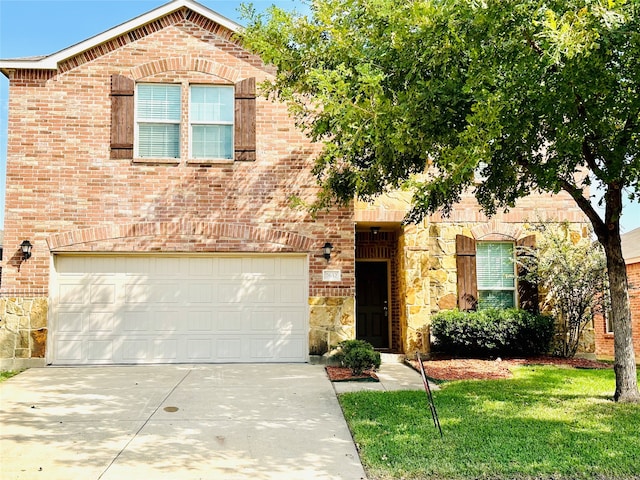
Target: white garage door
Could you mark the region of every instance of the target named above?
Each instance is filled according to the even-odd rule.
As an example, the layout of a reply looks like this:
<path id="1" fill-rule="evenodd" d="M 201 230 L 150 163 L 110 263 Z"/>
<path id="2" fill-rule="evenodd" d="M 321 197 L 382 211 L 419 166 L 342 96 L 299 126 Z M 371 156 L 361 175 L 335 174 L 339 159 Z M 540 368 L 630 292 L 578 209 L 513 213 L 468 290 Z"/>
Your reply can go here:
<path id="1" fill-rule="evenodd" d="M 49 361 L 55 364 L 117 364 L 239 362 L 301 362 L 308 360 L 308 292 L 307 259 L 303 256 L 152 256 L 56 256 L 52 286 Z"/>

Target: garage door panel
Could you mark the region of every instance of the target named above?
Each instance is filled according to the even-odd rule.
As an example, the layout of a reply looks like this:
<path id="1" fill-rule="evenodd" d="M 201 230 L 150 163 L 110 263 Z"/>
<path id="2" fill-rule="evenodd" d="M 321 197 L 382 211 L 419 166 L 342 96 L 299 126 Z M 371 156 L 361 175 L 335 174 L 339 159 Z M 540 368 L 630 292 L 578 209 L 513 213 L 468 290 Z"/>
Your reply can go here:
<path id="1" fill-rule="evenodd" d="M 110 333 L 114 331 L 114 314 L 110 312 L 92 312 L 87 315 L 88 319 L 86 331 L 89 333 L 104 332 Z"/>
<path id="2" fill-rule="evenodd" d="M 180 320 L 180 311 L 168 311 L 162 310 L 154 312 L 150 322 L 152 331 L 164 333 L 173 333 L 183 330 Z"/>
<path id="3" fill-rule="evenodd" d="M 301 355 L 305 355 L 307 348 L 307 341 L 306 336 L 300 335 L 291 335 L 287 336 L 278 336 L 275 342 L 275 347 L 277 354 L 277 359 L 280 361 L 293 361 Z"/>
<path id="4" fill-rule="evenodd" d="M 187 258 L 188 266 L 188 270 L 189 276 L 195 278 L 204 277 L 205 279 L 209 279 L 213 277 L 217 277 L 218 273 L 217 264 L 214 258 L 211 257 L 207 258 L 192 258 Z"/>
<path id="5" fill-rule="evenodd" d="M 93 284 L 89 285 L 89 299 L 90 303 L 95 304 L 114 304 L 116 301 L 116 287 L 115 283 L 110 283 L 106 284 Z"/>
<path id="6" fill-rule="evenodd" d="M 187 332 L 192 333 L 199 332 L 211 334 L 215 332 L 216 326 L 216 320 L 217 314 L 210 310 L 201 311 L 195 310 L 189 310 L 187 313 Z"/>
<path id="7" fill-rule="evenodd" d="M 87 285 L 83 282 L 69 282 L 59 286 L 58 293 L 59 303 L 61 306 L 72 305 L 83 305 L 87 303 Z"/>
<path id="8" fill-rule="evenodd" d="M 274 336 L 253 336 L 249 341 L 251 352 L 251 356 L 254 361 L 264 361 L 275 356 L 275 344 L 276 342 Z"/>
<path id="9" fill-rule="evenodd" d="M 82 312 L 70 311 L 59 311 L 58 313 L 57 324 L 53 326 L 57 331 L 63 333 L 70 332 L 81 333 L 84 331 L 83 324 L 83 319 L 84 315 Z"/>
<path id="10" fill-rule="evenodd" d="M 89 362 L 106 362 L 110 363 L 114 362 L 114 339 L 91 339 L 86 341 L 84 346 L 86 350 L 86 357 Z"/>
<path id="11" fill-rule="evenodd" d="M 282 335 L 289 334 L 296 334 L 301 335 L 305 333 L 304 325 L 305 311 L 302 309 L 282 309 L 277 312 L 276 319 L 275 330 Z"/>
<path id="12" fill-rule="evenodd" d="M 135 363 L 306 361 L 308 350 L 308 286 L 305 257 L 267 256 L 227 257 L 217 256 L 151 257 L 119 256 L 55 257 L 56 273 L 51 289 L 53 293 L 50 344 L 53 363 L 84 364 Z"/>
<path id="13" fill-rule="evenodd" d="M 122 346 L 122 360 L 126 363 L 143 363 L 149 360 L 148 358 L 149 352 L 149 347 L 150 339 L 139 339 L 133 338 L 124 340 Z"/>
<path id="14" fill-rule="evenodd" d="M 178 340 L 173 338 L 166 338 L 164 339 L 156 339 L 152 340 L 152 353 L 151 360 L 157 362 L 174 362 L 179 359 L 178 350 Z"/>
<path id="15" fill-rule="evenodd" d="M 222 308 L 218 310 L 218 315 L 217 330 L 221 332 L 242 332 L 246 316 L 246 311 L 240 308 L 234 309 Z"/>
<path id="16" fill-rule="evenodd" d="M 186 348 L 187 358 L 191 361 L 197 362 L 198 361 L 208 361 L 214 357 L 213 342 L 211 338 L 201 338 L 195 337 L 186 339 Z"/>
<path id="17" fill-rule="evenodd" d="M 122 317 L 122 321 L 118 330 L 118 333 L 127 334 L 138 332 L 150 332 L 150 311 L 124 311 Z"/>
<path id="18" fill-rule="evenodd" d="M 218 266 L 219 278 L 228 279 L 235 279 L 242 278 L 245 274 L 246 271 L 250 269 L 250 260 L 245 258 L 231 257 L 229 258 L 220 258 L 216 259 Z"/>
<path id="19" fill-rule="evenodd" d="M 83 340 L 75 339 L 70 339 L 60 335 L 54 345 L 56 353 L 56 357 L 60 362 L 67 363 L 79 363 L 85 361 L 83 354 Z"/>
<path id="20" fill-rule="evenodd" d="M 219 361 L 238 362 L 243 358 L 242 343 L 241 339 L 237 337 L 223 337 L 216 338 L 216 344 L 217 358 Z"/>
<path id="21" fill-rule="evenodd" d="M 186 288 L 189 303 L 214 303 L 216 300 L 216 290 L 214 282 L 207 282 L 201 283 L 191 280 Z"/>
<path id="22" fill-rule="evenodd" d="M 308 294 L 308 290 L 306 285 L 300 282 L 282 281 L 280 283 L 281 288 L 279 290 L 279 303 L 292 304 L 299 304 L 307 302 Z"/>
<path id="23" fill-rule="evenodd" d="M 261 311 L 260 310 L 252 312 L 251 316 L 250 325 L 250 329 L 257 332 L 272 332 L 275 330 L 276 320 L 276 311 Z"/>
<path id="24" fill-rule="evenodd" d="M 279 278 L 286 279 L 293 279 L 302 280 L 306 279 L 306 259 L 299 257 L 290 257 L 288 258 L 283 258 L 279 260 L 280 269 Z"/>
<path id="25" fill-rule="evenodd" d="M 255 276 L 273 277 L 276 273 L 276 259 L 269 257 L 259 257 L 251 259 L 251 266 L 249 274 Z"/>

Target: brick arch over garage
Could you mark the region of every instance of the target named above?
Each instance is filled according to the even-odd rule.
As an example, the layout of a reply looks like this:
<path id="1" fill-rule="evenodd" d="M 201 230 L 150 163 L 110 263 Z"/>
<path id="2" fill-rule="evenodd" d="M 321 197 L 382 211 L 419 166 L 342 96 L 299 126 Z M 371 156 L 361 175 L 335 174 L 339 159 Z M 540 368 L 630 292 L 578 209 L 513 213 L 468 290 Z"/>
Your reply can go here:
<path id="1" fill-rule="evenodd" d="M 316 242 L 310 238 L 296 233 L 287 231 L 236 224 L 226 224 L 211 222 L 190 222 L 144 222 L 119 225 L 98 227 L 69 231 L 52 235 L 47 239 L 50 251 L 91 251 L 91 245 L 104 242 L 145 237 L 187 237 L 191 239 L 197 239 L 195 243 L 190 241 L 184 242 L 185 249 L 176 248 L 174 244 L 170 250 L 194 252 L 207 251 L 218 251 L 214 248 L 199 248 L 197 240 L 214 240 L 223 242 L 227 240 L 248 244 L 271 245 L 265 252 L 283 251 L 294 252 L 307 252 L 314 248 Z M 164 251 L 156 248 L 152 252 Z M 261 250 L 251 250 L 257 252 Z"/>
<path id="2" fill-rule="evenodd" d="M 131 74 L 134 80 L 139 80 L 156 74 L 173 71 L 190 71 L 213 75 L 233 83 L 243 79 L 239 71 L 226 65 L 215 62 L 205 58 L 186 55 L 185 56 L 166 58 L 150 62 L 137 66 L 131 70 Z"/>

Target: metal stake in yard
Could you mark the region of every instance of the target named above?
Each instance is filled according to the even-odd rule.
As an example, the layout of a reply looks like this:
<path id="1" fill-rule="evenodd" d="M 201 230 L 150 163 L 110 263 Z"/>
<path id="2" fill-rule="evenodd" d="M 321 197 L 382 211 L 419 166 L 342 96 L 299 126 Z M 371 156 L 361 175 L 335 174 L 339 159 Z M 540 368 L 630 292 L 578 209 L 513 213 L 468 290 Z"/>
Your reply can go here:
<path id="1" fill-rule="evenodd" d="M 420 353 L 416 350 L 416 356 L 427 397 L 433 421 L 434 422 L 434 426 L 438 428 L 441 438 L 443 437 L 443 433 L 440 424 L 438 416 L 433 399 L 432 393 L 429 385 L 421 358 Z"/>

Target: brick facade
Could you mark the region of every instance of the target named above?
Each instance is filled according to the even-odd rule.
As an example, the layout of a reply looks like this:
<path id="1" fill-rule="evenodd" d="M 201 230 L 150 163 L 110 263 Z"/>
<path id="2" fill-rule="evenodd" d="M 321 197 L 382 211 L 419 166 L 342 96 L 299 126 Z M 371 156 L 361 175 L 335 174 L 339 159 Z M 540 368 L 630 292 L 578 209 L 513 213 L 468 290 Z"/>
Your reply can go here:
<path id="1" fill-rule="evenodd" d="M 181 142 L 181 156 L 176 159 L 113 158 L 110 149 L 111 121 L 111 79 L 115 74 L 137 82 L 180 83 L 185 101 L 190 84 L 233 84 L 253 77 L 258 84 L 274 73 L 257 58 L 242 49 L 230 30 L 186 6 L 59 61 L 56 69 L 5 68 L 1 71 L 9 78 L 9 125 L 4 250 L 1 291 L 4 313 L 0 323 L 0 350 L 3 358 L 41 359 L 45 354 L 52 260 L 58 253 L 306 253 L 309 260 L 309 345 L 311 353 L 323 354 L 330 346 L 355 335 L 355 260 L 380 259 L 389 261 L 391 292 L 390 319 L 391 349 L 411 354 L 416 348 L 429 351 L 428 326 L 431 313 L 456 306 L 454 238 L 457 233 L 480 236 L 498 232 L 516 239 L 530 220 L 585 222 L 582 214 L 569 196 L 536 195 L 519 201 L 515 207 L 491 220 L 482 214 L 472 196 L 466 195 L 448 219 L 434 214 L 418 226 L 401 225 L 410 201 L 403 191 L 387 195 L 370 204 L 359 203 L 313 216 L 291 205 L 292 196 L 310 202 L 318 190 L 311 170 L 320 147 L 311 143 L 295 125 L 285 106 L 259 96 L 256 101 L 256 138 L 255 161 L 202 161 L 189 159 L 188 142 Z M 321 277 L 327 266 L 321 250 L 325 241 L 333 244 L 330 269 L 341 270 L 341 281 L 327 282 Z M 18 245 L 26 238 L 34 245 L 31 259 L 23 261 Z M 189 122 L 182 122 L 181 138 L 189 137 Z M 368 232 L 370 225 L 382 227 L 378 236 Z M 183 101 L 183 115 L 188 115 L 188 102 Z M 37 304 L 37 314 L 25 312 Z"/>
<path id="2" fill-rule="evenodd" d="M 637 360 L 640 361 L 640 262 L 627 264 L 627 273 L 629 289 L 629 295 L 632 324 L 633 345 Z M 607 331 L 607 325 L 605 320 L 601 315 L 595 319 L 596 347 L 596 355 L 601 358 L 610 359 L 614 357 L 614 337 L 613 333 Z"/>

